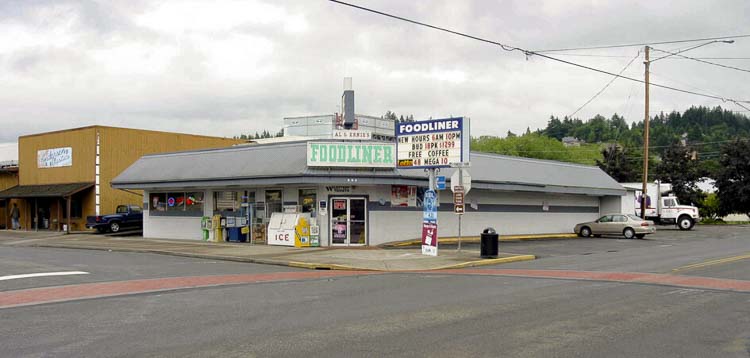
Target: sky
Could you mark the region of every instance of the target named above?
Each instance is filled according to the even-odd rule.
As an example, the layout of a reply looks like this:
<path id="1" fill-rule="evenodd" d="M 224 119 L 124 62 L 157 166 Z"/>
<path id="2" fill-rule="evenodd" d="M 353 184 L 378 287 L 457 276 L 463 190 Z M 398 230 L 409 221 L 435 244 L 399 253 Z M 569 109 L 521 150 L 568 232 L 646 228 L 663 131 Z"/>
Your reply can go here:
<path id="1" fill-rule="evenodd" d="M 2 0 L 0 10 L 0 160 L 17 159 L 17 136 L 95 124 L 230 137 L 264 130 L 279 131 L 283 117 L 328 114 L 339 111 L 344 76 L 353 78 L 357 114 L 381 116 L 387 111 L 423 119 L 463 115 L 472 118 L 472 135 L 503 135 L 545 127 L 551 115 L 561 117 L 572 114 L 610 81 L 610 76 L 491 45 L 380 16 L 322 0 L 278 1 L 143 1 Z M 745 0 L 707 1 L 543 1 L 450 1 L 351 0 L 352 3 L 530 50 L 639 43 L 750 34 L 746 15 L 750 12 L 750 2 Z M 672 57 L 651 63 L 651 82 L 741 100 L 750 100 L 750 73 Z M 574 116 L 582 119 L 618 113 L 630 122 L 644 117 L 644 84 L 618 79 Z M 552 56 L 612 72 L 643 79 L 643 46 L 626 48 L 548 53 Z M 682 111 L 692 105 L 719 106 L 731 110 L 745 111 L 732 103 L 651 87 L 651 113 Z M 734 44 L 712 43 L 683 54 L 741 68 L 750 68 L 750 60 L 712 58 L 750 57 L 750 37 L 737 39 Z M 703 43 L 653 45 L 658 49 L 675 51 Z M 651 59 L 665 54 L 652 49 Z"/>

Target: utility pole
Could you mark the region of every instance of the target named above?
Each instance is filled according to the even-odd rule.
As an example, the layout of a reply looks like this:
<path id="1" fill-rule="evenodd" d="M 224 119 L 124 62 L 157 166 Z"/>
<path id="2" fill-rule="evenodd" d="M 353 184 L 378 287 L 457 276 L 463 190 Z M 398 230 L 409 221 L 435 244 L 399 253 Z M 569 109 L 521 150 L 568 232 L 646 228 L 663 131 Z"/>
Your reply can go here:
<path id="1" fill-rule="evenodd" d="M 645 45 L 645 59 L 644 63 L 645 67 L 645 105 L 644 128 L 644 138 L 643 161 L 643 177 L 642 184 L 641 207 L 641 217 L 645 219 L 648 177 L 649 153 L 649 68 L 650 64 L 649 57 L 649 47 Z"/>

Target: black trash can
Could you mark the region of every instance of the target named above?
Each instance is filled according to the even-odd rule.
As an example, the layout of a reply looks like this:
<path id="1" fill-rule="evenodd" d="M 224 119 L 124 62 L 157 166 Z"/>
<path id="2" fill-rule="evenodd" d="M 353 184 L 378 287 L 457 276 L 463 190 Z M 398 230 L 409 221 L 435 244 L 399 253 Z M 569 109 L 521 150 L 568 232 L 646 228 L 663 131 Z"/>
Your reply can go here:
<path id="1" fill-rule="evenodd" d="M 481 258 L 497 258 L 498 254 L 498 242 L 499 236 L 494 228 L 488 227 L 480 235 L 481 239 L 480 244 L 480 254 Z"/>

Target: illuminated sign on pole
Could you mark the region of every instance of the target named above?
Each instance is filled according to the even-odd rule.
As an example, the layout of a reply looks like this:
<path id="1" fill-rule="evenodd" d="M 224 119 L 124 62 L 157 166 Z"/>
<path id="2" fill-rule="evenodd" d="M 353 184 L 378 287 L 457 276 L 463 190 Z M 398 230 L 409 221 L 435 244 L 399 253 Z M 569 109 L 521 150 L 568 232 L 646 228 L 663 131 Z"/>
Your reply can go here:
<path id="1" fill-rule="evenodd" d="M 397 167 L 402 169 L 409 168 L 430 168 L 449 167 L 453 164 L 469 162 L 470 136 L 468 117 L 453 118 L 401 123 L 397 124 L 395 132 L 397 139 Z"/>

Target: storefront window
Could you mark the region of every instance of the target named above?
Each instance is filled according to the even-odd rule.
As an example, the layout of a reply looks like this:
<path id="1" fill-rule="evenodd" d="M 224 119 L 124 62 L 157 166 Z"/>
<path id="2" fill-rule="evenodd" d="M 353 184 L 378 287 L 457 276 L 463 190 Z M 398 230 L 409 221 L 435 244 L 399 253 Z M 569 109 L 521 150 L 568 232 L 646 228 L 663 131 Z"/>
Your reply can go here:
<path id="1" fill-rule="evenodd" d="M 187 216 L 194 217 L 203 215 L 203 206 L 204 192 L 169 192 L 167 193 L 150 193 L 149 209 L 149 215 L 154 216 Z"/>
<path id="2" fill-rule="evenodd" d="M 82 205 L 82 200 L 78 197 L 73 197 L 71 200 L 71 207 L 72 217 L 77 219 L 82 217 L 83 210 Z M 63 219 L 67 219 L 67 205 L 66 201 L 62 201 L 61 210 Z"/>
<path id="3" fill-rule="evenodd" d="M 167 193 L 167 211 L 184 211 L 185 206 L 184 193 L 180 192 L 181 193 Z"/>
<path id="4" fill-rule="evenodd" d="M 196 212 L 203 213 L 204 193 L 202 192 L 188 192 L 185 196 L 185 211 L 192 212 Z"/>
<path id="5" fill-rule="evenodd" d="M 266 214 L 270 219 L 271 214 L 275 212 L 282 212 L 283 208 L 282 195 L 282 190 L 266 190 L 265 193 L 267 210 Z"/>
<path id="6" fill-rule="evenodd" d="M 151 194 L 150 195 L 150 211 L 159 211 L 161 212 L 166 211 L 166 193 L 153 193 Z"/>
<path id="7" fill-rule="evenodd" d="M 299 192 L 299 199 L 302 209 L 302 213 L 311 213 L 311 217 L 316 217 L 316 202 L 317 204 L 316 189 L 300 189 Z"/>
<path id="8" fill-rule="evenodd" d="M 255 201 L 255 191 L 245 191 L 245 195 L 243 198 L 243 202 L 252 203 L 256 202 Z"/>
<path id="9" fill-rule="evenodd" d="M 214 212 L 230 212 L 239 211 L 240 205 L 240 192 L 234 191 L 219 191 L 214 193 Z"/>

